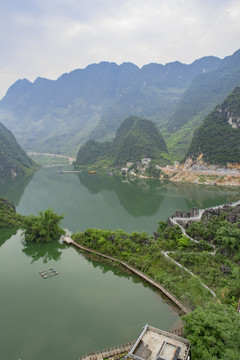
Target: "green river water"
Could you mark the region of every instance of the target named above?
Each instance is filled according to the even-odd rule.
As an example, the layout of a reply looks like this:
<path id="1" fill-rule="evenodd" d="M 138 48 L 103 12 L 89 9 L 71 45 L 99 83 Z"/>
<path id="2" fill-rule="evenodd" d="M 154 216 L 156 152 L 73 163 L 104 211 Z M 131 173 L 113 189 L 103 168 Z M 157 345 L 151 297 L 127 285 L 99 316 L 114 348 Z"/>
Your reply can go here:
<path id="1" fill-rule="evenodd" d="M 6 360 L 75 360 L 85 353 L 121 344 L 137 338 L 146 323 L 167 330 L 171 327 L 178 318 L 176 311 L 162 299 L 161 295 L 135 277 L 124 274 L 108 265 L 88 260 L 75 249 L 61 243 L 24 245 L 19 231 L 15 235 L 10 231 L 0 230 L 0 287 L 1 291 L 0 302 L 0 358 Z M 140 180 L 130 181 L 120 178 L 83 174 L 70 174 L 58 175 L 55 168 L 43 168 L 34 174 L 32 178 L 19 183 L 0 184 L 0 196 L 4 196 L 15 203 L 18 212 L 22 214 L 35 214 L 49 207 L 60 214 L 64 214 L 63 226 L 69 233 L 89 227 L 114 229 L 119 228 L 128 231 L 145 231 L 150 234 L 157 229 L 157 225 L 160 220 L 165 220 L 178 209 L 187 210 L 194 206 L 203 208 L 239 200 L 238 190 L 182 184 L 165 184 L 152 180 Z M 58 271 L 58 275 L 45 280 L 39 275 L 39 271 L 45 270 L 52 267 Z"/>

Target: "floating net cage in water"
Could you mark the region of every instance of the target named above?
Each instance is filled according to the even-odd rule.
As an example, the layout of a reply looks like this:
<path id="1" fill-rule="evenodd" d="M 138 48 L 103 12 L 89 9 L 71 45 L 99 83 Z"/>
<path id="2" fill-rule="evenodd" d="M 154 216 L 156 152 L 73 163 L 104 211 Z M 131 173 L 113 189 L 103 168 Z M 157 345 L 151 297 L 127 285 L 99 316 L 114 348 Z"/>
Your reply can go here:
<path id="1" fill-rule="evenodd" d="M 45 279 L 46 279 L 53 276 L 58 275 L 58 272 L 52 268 L 50 268 L 50 269 L 42 271 L 39 272 L 40 275 Z"/>

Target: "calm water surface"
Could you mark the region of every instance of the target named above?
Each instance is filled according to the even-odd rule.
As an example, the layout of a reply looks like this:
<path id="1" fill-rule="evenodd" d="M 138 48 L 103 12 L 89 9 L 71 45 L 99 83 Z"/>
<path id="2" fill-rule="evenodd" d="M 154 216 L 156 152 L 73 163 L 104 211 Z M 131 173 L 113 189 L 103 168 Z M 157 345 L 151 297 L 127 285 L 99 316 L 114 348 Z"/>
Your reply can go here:
<path id="1" fill-rule="evenodd" d="M 40 360 L 45 359 L 77 359 L 85 353 L 123 343 L 136 338 L 146 323 L 168 330 L 178 318 L 177 313 L 153 290 L 139 281 L 136 277 L 126 275 L 107 265 L 87 260 L 73 248 L 60 243 L 33 245 L 23 245 L 20 232 L 14 235 L 9 231 L 2 231 L 0 233 L 0 287 L 1 291 L 0 304 L 0 354 L 2 359 Z M 32 178 L 20 183 L 0 185 L 0 195 L 7 197 L 15 203 L 18 212 L 25 214 L 35 214 L 49 207 L 64 215 L 63 226 L 69 233 L 89 227 L 145 231 L 150 234 L 157 229 L 158 221 L 164 220 L 177 209 L 188 210 L 193 206 L 207 207 L 238 200 L 240 195 L 236 190 L 200 187 L 193 185 L 163 185 L 158 181 L 123 181 L 119 178 L 110 177 L 90 176 L 86 174 L 74 174 L 58 175 L 55 168 L 40 169 Z M 54 267 L 60 274 L 47 280 L 40 278 L 39 271 Z"/>

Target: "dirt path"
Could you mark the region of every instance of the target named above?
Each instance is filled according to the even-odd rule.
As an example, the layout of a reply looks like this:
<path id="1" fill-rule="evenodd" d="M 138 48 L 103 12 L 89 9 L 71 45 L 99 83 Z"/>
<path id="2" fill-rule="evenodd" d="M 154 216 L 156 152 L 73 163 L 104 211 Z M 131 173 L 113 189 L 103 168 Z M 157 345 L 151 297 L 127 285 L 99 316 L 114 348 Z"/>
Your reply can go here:
<path id="1" fill-rule="evenodd" d="M 48 156 L 62 158 L 66 158 L 68 159 L 70 164 L 74 163 L 72 162 L 77 160 L 76 159 L 76 158 L 68 156 L 68 155 L 53 154 L 51 153 L 42 153 L 34 152 L 28 151 L 30 152 L 26 152 L 30 155 Z"/>

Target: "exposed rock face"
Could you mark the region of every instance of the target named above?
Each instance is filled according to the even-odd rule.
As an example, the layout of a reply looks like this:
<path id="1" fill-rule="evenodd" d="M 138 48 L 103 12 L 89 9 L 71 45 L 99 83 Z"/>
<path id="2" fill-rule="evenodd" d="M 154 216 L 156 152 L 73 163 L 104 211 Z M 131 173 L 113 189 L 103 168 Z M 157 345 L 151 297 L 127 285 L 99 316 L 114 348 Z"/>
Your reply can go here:
<path id="1" fill-rule="evenodd" d="M 183 211 L 181 210 L 177 210 L 174 216 L 174 217 L 183 218 L 188 218 L 195 217 L 199 216 L 199 208 L 195 207 L 190 209 L 190 212 Z"/>
<path id="2" fill-rule="evenodd" d="M 234 206 L 236 207 L 232 207 L 229 205 L 224 205 L 221 209 L 220 207 L 218 208 L 208 209 L 204 211 L 202 217 L 208 219 L 213 216 L 217 215 L 218 216 L 222 214 L 223 213 L 227 213 L 225 217 L 226 220 L 231 223 L 235 223 L 239 221 L 240 221 L 240 205 Z"/>
<path id="3" fill-rule="evenodd" d="M 170 218 L 175 218 L 175 221 L 181 226 L 186 229 L 192 223 L 196 221 L 203 220 L 207 220 L 211 218 L 213 216 L 219 216 L 224 213 L 225 213 L 225 219 L 229 222 L 233 224 L 234 223 L 240 222 L 240 204 L 238 204 L 234 206 L 228 204 L 218 207 L 204 210 L 200 210 L 197 208 L 192 208 L 189 212 L 178 210 L 177 209 L 176 213 L 169 218 L 167 220 L 169 226 L 174 226 Z"/>
<path id="4" fill-rule="evenodd" d="M 227 266 L 224 264 L 220 266 L 220 268 L 222 272 L 224 275 L 228 275 L 231 271 L 231 268 Z"/>
<path id="5" fill-rule="evenodd" d="M 202 154 L 200 154 L 197 160 L 194 161 L 191 157 L 187 158 L 185 162 L 181 164 L 177 162 L 172 166 L 168 164 L 165 168 L 161 168 L 162 172 L 168 176 L 169 180 L 176 182 L 186 182 L 198 184 L 232 186 L 240 186 L 240 163 L 227 163 L 227 166 L 221 166 L 216 165 L 208 164 L 202 160 Z"/>
<path id="6" fill-rule="evenodd" d="M 230 111 L 227 110 L 229 109 L 222 107 L 224 106 L 220 106 L 216 108 L 216 112 L 217 111 L 220 113 L 226 113 L 227 115 L 227 120 L 228 122 L 232 127 L 234 129 L 240 128 L 240 117 L 238 116 L 234 113 Z"/>

